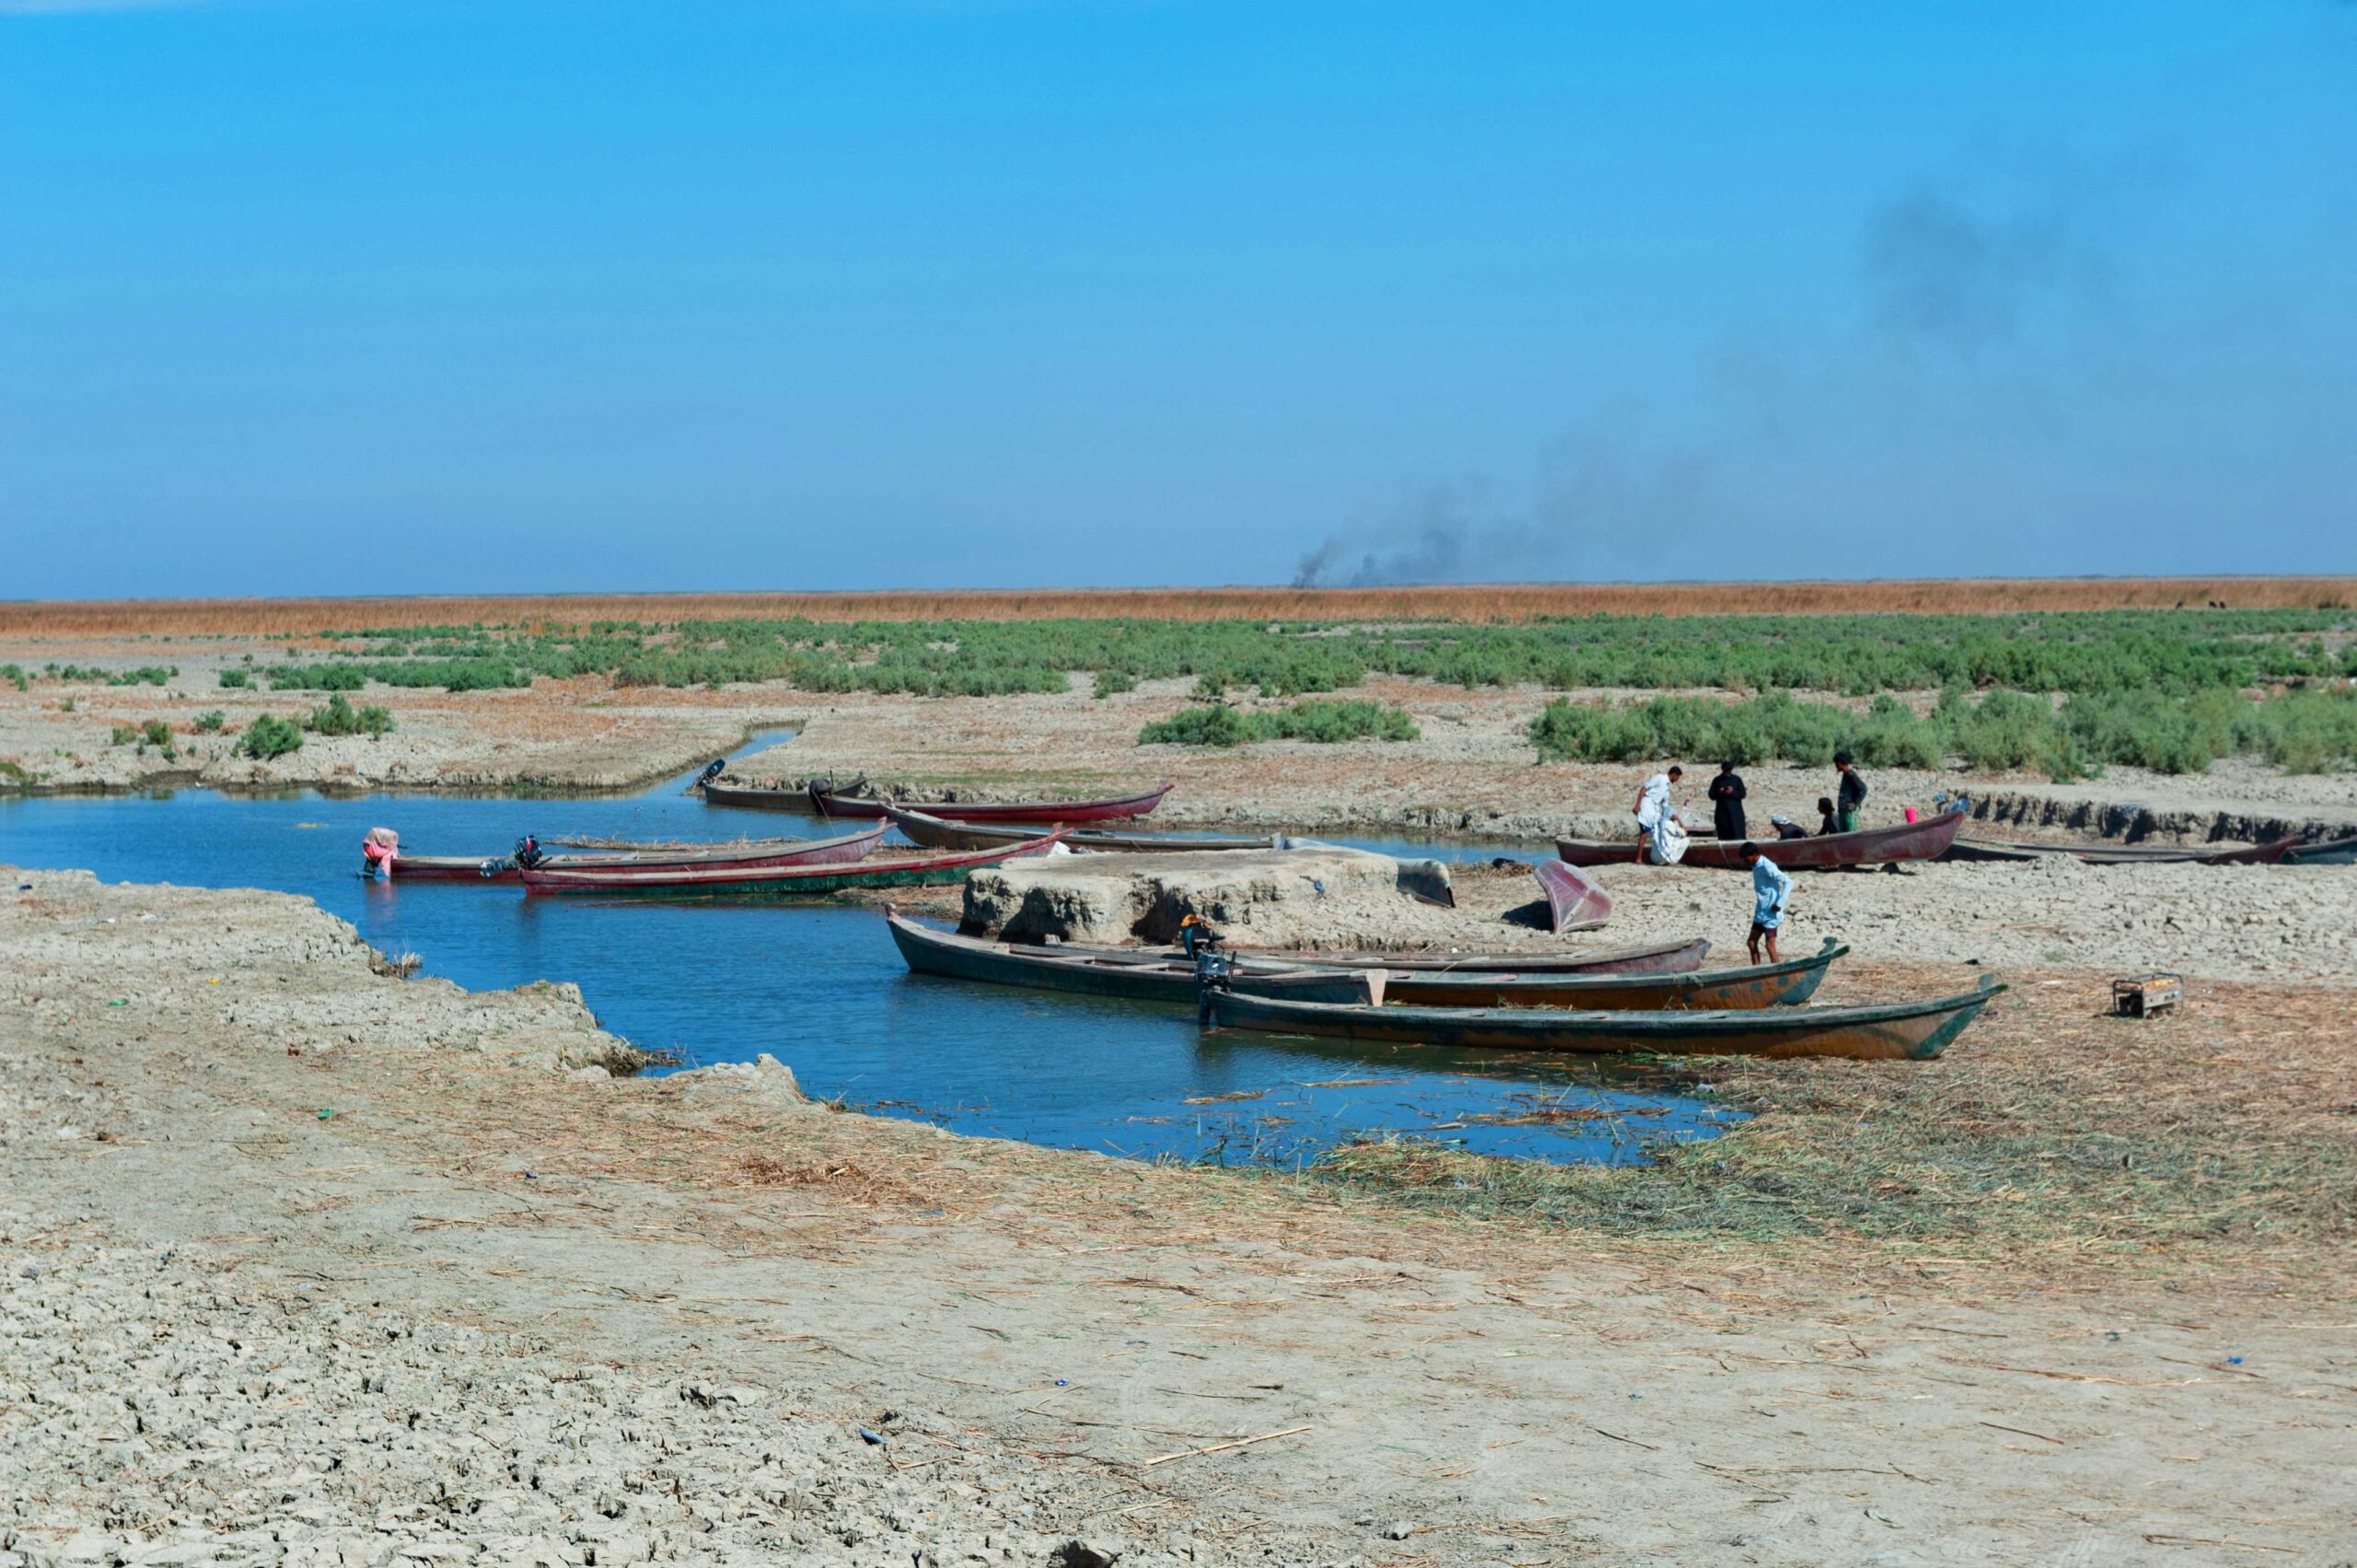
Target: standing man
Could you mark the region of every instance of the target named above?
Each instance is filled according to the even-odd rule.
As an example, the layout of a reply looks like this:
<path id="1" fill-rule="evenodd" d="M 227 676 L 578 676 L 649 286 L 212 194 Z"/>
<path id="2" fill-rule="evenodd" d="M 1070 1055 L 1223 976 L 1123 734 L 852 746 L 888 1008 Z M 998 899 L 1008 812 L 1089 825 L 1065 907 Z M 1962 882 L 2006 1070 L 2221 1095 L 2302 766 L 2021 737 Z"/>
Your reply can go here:
<path id="1" fill-rule="evenodd" d="M 1741 847 L 1740 855 L 1751 871 L 1756 904 L 1747 944 L 1752 964 L 1759 965 L 1763 940 L 1769 964 L 1781 962 L 1777 942 L 1792 882 L 1790 875 L 1765 855 L 1757 843 L 1747 842 Z"/>
<path id="2" fill-rule="evenodd" d="M 1665 772 L 1649 777 L 1642 786 L 1632 809 L 1637 822 L 1641 842 L 1652 836 L 1667 812 L 1670 791 L 1673 784 L 1682 777 L 1682 768 L 1674 764 Z"/>
<path id="3" fill-rule="evenodd" d="M 1852 755 L 1846 751 L 1838 751 L 1834 760 L 1840 781 L 1836 797 L 1839 830 L 1845 832 L 1856 831 L 1860 825 L 1860 815 L 1868 787 L 1853 766 Z"/>
<path id="4" fill-rule="evenodd" d="M 1739 842 L 1747 838 L 1747 820 L 1744 801 L 1747 793 L 1746 784 L 1736 772 L 1735 761 L 1725 761 L 1709 786 L 1708 793 L 1713 803 L 1715 836 L 1722 842 Z"/>

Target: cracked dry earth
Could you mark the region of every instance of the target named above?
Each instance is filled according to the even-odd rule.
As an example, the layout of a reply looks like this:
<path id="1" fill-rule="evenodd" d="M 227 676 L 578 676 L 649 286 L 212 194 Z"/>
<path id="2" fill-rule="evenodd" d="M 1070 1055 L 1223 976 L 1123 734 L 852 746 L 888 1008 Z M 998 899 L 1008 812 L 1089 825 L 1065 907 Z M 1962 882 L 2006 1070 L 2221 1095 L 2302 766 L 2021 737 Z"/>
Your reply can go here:
<path id="1" fill-rule="evenodd" d="M 6 873 L 0 949 L 0 1563 L 2171 1563 L 2356 1560 L 2347 1312 L 2247 1273 L 2223 1286 L 2027 1282 L 1940 1259 L 1653 1244 L 1448 1222 L 1316 1190 L 982 1142 L 811 1107 L 773 1065 L 618 1081 L 626 1054 L 562 986 L 486 994 L 377 974 L 350 929 L 293 897 L 99 885 L 81 873 Z"/>

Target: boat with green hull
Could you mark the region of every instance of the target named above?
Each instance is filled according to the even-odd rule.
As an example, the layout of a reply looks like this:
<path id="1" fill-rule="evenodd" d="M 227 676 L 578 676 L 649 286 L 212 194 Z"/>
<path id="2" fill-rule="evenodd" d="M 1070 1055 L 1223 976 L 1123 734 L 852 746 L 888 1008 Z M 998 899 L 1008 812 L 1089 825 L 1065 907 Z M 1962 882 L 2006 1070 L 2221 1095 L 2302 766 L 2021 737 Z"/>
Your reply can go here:
<path id="1" fill-rule="evenodd" d="M 1201 1014 L 1208 1027 L 1347 1040 L 1358 1042 L 1556 1052 L 1740 1055 L 1773 1058 L 1817 1054 L 1881 1062 L 1935 1058 L 2004 987 L 1986 977 L 1976 992 L 1923 1002 L 1825 1008 L 1805 1007 L 1717 1011 L 1634 1011 L 1419 1007 L 1320 1004 L 1255 996 L 1206 986 Z"/>

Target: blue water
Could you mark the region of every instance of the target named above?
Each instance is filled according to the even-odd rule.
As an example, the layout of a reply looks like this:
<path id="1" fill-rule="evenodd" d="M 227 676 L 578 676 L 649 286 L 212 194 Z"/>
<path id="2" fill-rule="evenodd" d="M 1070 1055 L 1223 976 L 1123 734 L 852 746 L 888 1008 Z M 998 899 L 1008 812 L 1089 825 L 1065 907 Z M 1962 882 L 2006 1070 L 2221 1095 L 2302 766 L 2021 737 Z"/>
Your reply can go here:
<path id="1" fill-rule="evenodd" d="M 1581 1162 L 1640 1162 L 1650 1139 L 1706 1136 L 1734 1115 L 1640 1068 L 1198 1031 L 1191 1012 L 910 976 L 874 909 L 828 903 L 743 906 L 527 899 L 512 885 L 377 883 L 357 877 L 359 838 L 372 825 L 395 827 L 410 853 L 497 856 L 523 834 L 697 840 L 841 831 L 811 819 L 706 807 L 679 780 L 630 798 L 245 796 L 186 789 L 136 796 L 0 798 L 0 863 L 91 869 L 104 880 L 265 888 L 309 895 L 387 953 L 419 952 L 428 971 L 481 990 L 547 979 L 576 981 L 604 1027 L 642 1045 L 675 1051 L 690 1065 L 748 1060 L 765 1051 L 793 1066 L 808 1091 L 885 1114 L 933 1121 L 960 1132 L 1139 1157 L 1291 1165 L 1353 1138 L 1393 1132 L 1494 1154 Z M 1438 846 L 1366 840 L 1399 854 L 1440 854 Z"/>

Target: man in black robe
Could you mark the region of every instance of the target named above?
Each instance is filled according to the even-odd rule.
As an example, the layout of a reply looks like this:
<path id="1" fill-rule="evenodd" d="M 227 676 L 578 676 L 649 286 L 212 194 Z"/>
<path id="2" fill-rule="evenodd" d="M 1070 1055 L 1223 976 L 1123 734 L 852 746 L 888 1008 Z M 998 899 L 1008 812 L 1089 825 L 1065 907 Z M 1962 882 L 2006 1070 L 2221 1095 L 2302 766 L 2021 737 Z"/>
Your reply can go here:
<path id="1" fill-rule="evenodd" d="M 1720 772 L 1711 782 L 1707 792 L 1713 804 L 1715 835 L 1721 842 L 1740 842 L 1747 837 L 1745 801 L 1747 791 L 1745 782 L 1736 772 L 1734 761 L 1722 761 Z"/>

